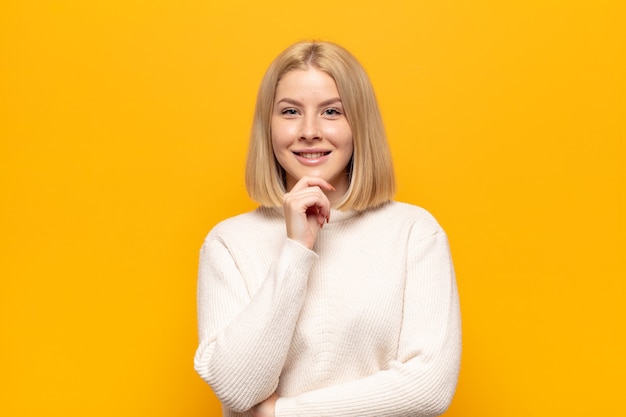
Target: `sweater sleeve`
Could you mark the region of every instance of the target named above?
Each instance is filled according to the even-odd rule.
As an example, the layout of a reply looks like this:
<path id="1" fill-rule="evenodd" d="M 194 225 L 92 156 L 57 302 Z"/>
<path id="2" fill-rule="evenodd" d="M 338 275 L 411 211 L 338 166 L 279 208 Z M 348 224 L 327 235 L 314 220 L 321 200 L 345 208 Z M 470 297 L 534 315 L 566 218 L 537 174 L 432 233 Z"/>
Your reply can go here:
<path id="1" fill-rule="evenodd" d="M 441 415 L 447 409 L 455 391 L 459 372 L 461 345 L 460 313 L 457 289 L 446 236 L 442 231 L 413 243 L 408 247 L 403 319 L 396 360 L 392 361 L 387 368 L 369 376 L 342 384 L 304 393 L 295 397 L 281 398 L 276 402 L 276 417 L 360 416 L 393 417 L 405 416 L 420 417 Z"/>
<path id="2" fill-rule="evenodd" d="M 277 389 L 279 376 L 287 354 L 296 322 L 304 300 L 309 272 L 318 254 L 289 239 L 285 239 L 281 249 L 258 289 L 249 289 L 236 260 L 223 240 L 210 234 L 201 250 L 198 283 L 198 325 L 200 342 L 194 360 L 194 367 L 201 377 L 210 385 L 222 404 L 236 412 L 243 412 L 270 396 Z"/>

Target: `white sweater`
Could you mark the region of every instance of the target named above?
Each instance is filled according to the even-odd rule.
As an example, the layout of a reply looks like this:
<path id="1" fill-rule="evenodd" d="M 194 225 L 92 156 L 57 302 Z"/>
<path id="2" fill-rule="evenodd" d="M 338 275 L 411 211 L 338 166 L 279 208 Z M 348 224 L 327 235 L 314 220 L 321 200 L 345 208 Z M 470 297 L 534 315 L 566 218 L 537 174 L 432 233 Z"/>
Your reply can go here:
<path id="1" fill-rule="evenodd" d="M 249 416 L 249 409 L 275 392 L 281 397 L 276 404 L 276 417 L 436 416 L 445 412 L 455 391 L 460 364 L 461 334 L 457 289 L 446 235 L 431 215 L 423 209 L 403 203 L 391 202 L 378 208 L 360 212 L 331 211 L 330 221 L 320 232 L 313 251 L 286 237 L 283 209 L 263 208 L 227 220 L 217 225 L 208 235 L 201 250 L 198 287 L 198 314 L 200 343 L 195 356 L 195 369 L 212 388 L 222 403 L 224 417 Z"/>

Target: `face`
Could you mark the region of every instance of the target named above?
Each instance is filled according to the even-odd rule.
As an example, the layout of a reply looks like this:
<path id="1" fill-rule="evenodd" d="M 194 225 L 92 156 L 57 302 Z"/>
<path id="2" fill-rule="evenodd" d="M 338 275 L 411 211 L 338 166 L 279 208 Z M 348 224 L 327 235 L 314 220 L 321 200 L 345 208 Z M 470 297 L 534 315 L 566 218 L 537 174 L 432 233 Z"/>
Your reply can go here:
<path id="1" fill-rule="evenodd" d="M 351 129 L 346 118 L 340 96 L 333 78 L 326 73 L 314 68 L 303 70 L 293 70 L 285 74 L 277 85 L 271 122 L 272 144 L 275 156 L 286 173 L 286 186 L 289 191 L 302 176 L 315 176 L 323 178 L 335 187 L 339 196 L 346 193 L 349 183 L 346 169 L 353 153 L 353 142 Z"/>

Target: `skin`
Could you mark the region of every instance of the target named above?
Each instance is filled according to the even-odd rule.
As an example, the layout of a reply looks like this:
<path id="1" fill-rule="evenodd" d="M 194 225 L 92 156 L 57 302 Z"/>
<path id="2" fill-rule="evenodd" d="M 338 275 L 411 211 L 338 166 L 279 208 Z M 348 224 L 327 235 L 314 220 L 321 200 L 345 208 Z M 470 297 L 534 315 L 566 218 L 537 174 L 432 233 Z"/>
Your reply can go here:
<path id="1" fill-rule="evenodd" d="M 319 229 L 329 217 L 331 204 L 345 194 L 349 185 L 346 168 L 353 154 L 353 137 L 334 79 L 326 73 L 310 66 L 307 70 L 294 70 L 287 73 L 282 77 L 277 86 L 271 122 L 272 144 L 275 156 L 286 173 L 286 185 L 289 192 L 285 194 L 283 202 L 287 219 L 287 236 L 311 249 L 316 240 Z"/>
<path id="2" fill-rule="evenodd" d="M 349 184 L 346 170 L 353 153 L 353 141 L 351 129 L 345 115 L 335 81 L 326 73 L 312 67 L 305 70 L 293 70 L 283 76 L 277 86 L 271 123 L 273 151 L 277 159 L 286 173 L 286 184 L 288 191 L 283 198 L 287 237 L 300 243 L 310 249 L 314 247 L 319 231 L 329 219 L 332 203 L 342 197 L 347 191 Z M 253 417 L 275 417 L 275 405 L 280 396 L 275 393 L 270 397 L 253 407 L 250 411 Z"/>

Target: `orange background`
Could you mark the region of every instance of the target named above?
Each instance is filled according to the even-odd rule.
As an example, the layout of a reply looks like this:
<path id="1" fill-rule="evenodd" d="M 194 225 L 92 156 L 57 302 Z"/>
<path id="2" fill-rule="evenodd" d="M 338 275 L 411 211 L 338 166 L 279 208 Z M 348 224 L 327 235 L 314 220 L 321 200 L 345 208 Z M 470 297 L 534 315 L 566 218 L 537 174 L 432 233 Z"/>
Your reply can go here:
<path id="1" fill-rule="evenodd" d="M 255 93 L 264 70 L 277 52 L 298 39 L 319 38 L 343 44 L 361 60 L 376 86 L 398 173 L 398 199 L 429 208 L 449 233 L 459 280 L 464 318 L 464 356 L 458 391 L 448 417 L 615 416 L 622 413 L 626 346 L 625 260 L 626 4 L 623 0 L 573 1 L 420 1 L 265 2 L 180 0 L 12 1 L 0 5 L 0 338 L 0 416 L 217 416 L 219 407 L 210 390 L 193 371 L 192 360 L 196 345 L 195 292 L 198 250 L 205 235 L 218 220 L 252 209 L 243 185 L 243 168 Z"/>

